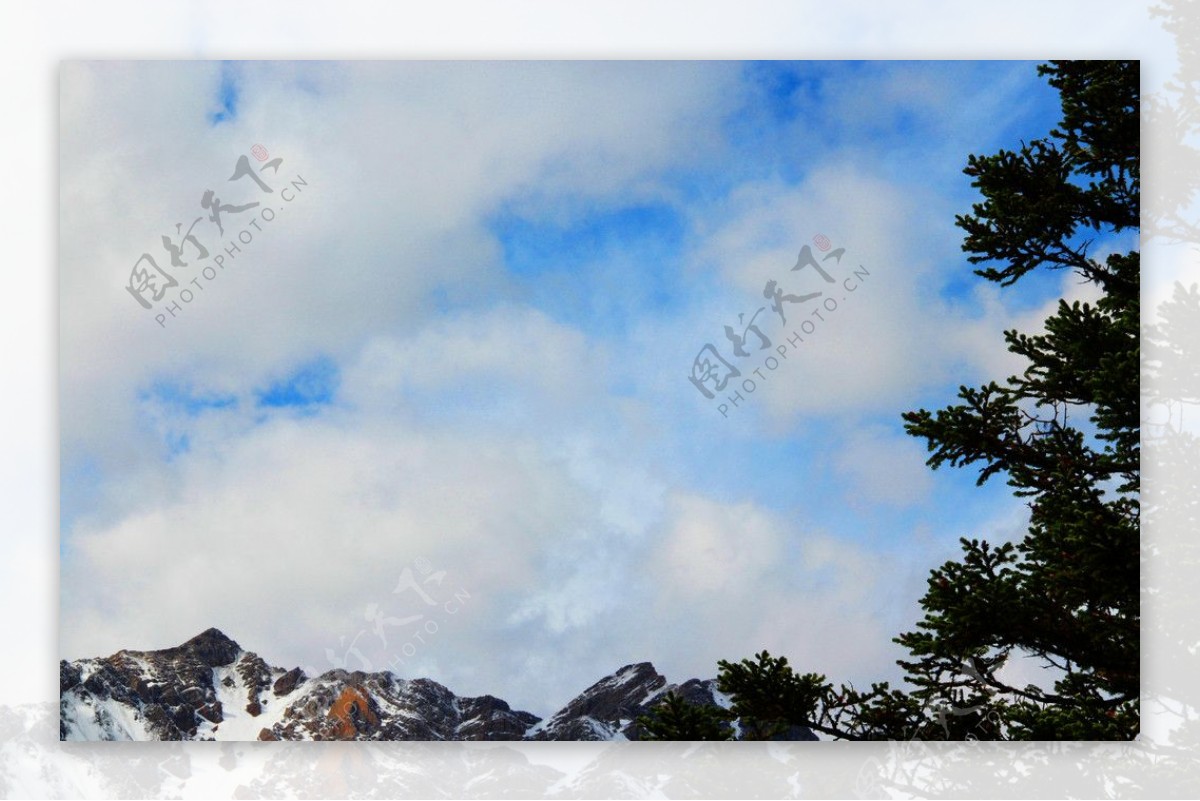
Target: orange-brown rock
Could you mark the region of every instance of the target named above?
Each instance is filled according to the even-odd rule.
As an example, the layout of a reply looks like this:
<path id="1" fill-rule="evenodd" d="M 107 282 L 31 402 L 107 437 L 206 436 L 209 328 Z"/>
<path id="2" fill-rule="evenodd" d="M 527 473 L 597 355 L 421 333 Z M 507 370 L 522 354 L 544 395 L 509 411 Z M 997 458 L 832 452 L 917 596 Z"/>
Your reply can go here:
<path id="1" fill-rule="evenodd" d="M 330 707 L 328 715 L 335 723 L 334 737 L 338 739 L 355 739 L 356 735 L 366 733 L 380 726 L 379 717 L 372 708 L 365 693 L 356 686 L 347 686 Z"/>

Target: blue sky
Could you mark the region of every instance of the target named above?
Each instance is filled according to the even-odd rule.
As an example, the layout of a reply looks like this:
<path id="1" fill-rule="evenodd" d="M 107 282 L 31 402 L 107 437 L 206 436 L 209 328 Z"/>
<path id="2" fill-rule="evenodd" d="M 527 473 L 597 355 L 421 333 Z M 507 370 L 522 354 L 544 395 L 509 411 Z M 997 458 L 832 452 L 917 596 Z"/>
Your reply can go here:
<path id="1" fill-rule="evenodd" d="M 974 201 L 965 158 L 1044 135 L 1058 118 L 1057 98 L 1028 62 L 71 63 L 63 73 L 62 462 L 63 654 L 70 657 L 171 645 L 215 624 L 273 662 L 327 668 L 324 655 L 368 630 L 370 666 L 438 679 L 460 693 L 495 693 L 539 714 L 627 662 L 651 660 L 673 680 L 715 674 L 715 662 L 768 647 L 804 667 L 860 682 L 897 676 L 893 636 L 914 622 L 926 571 L 955 553 L 959 536 L 1019 537 L 1025 510 L 999 479 L 979 489 L 970 471 L 927 470 L 923 444 L 903 434 L 901 412 L 950 404 L 957 389 L 1019 370 L 1002 348 L 1004 328 L 1035 329 L 1057 296 L 1087 297 L 1065 274 L 1042 275 L 1001 292 L 970 273 L 953 219 Z M 697 353 L 709 342 L 748 375 L 769 350 L 738 360 L 722 329 L 762 307 L 767 279 L 795 293 L 820 289 L 839 306 L 727 417 L 687 380 Z M 200 284 L 161 325 L 124 290 L 131 264 L 179 221 L 201 216 L 200 193 L 216 186 L 227 203 L 262 200 L 254 210 L 232 213 L 224 241 L 202 220 L 211 259 L 243 229 L 252 235 L 212 280 L 177 269 Z M 418 558 L 445 571 L 447 586 L 467 588 L 476 603 L 396 667 L 401 631 L 376 637 L 364 610 L 402 605 L 395 576 Z M 846 253 L 826 266 L 838 283 L 790 269 L 805 245 L 822 255 L 821 236 Z M 767 307 L 760 320 L 777 348 L 814 307 L 794 304 L 785 328 Z M 241 155 L 276 192 L 226 180 Z M 124 190 L 130 201 L 121 209 L 91 201 Z M 298 176 L 305 182 L 290 201 L 279 192 Z M 842 282 L 863 267 L 853 292 Z"/>

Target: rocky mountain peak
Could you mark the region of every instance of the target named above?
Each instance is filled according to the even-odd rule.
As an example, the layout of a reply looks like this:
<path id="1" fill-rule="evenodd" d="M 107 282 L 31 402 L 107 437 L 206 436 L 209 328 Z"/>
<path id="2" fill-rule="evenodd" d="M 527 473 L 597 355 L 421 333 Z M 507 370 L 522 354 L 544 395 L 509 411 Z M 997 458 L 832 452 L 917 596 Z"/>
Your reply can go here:
<path id="1" fill-rule="evenodd" d="M 667 684 L 666 678 L 658 672 L 650 662 L 644 662 L 624 666 L 613 674 L 598 681 L 578 696 L 559 714 L 573 717 L 589 716 L 599 720 L 618 720 L 631 717 L 635 709 L 643 705 L 646 700 Z"/>
<path id="2" fill-rule="evenodd" d="M 627 665 L 590 686 L 546 722 L 532 730 L 529 737 L 540 740 L 588 740 L 639 739 L 640 730 L 636 722 L 639 717 L 648 713 L 667 692 L 685 690 L 688 702 L 716 705 L 715 680 L 703 681 L 693 679 L 683 685 L 673 685 L 648 662 Z"/>
<path id="3" fill-rule="evenodd" d="M 243 650 L 239 644 L 215 627 L 210 628 L 190 639 L 181 645 L 161 651 L 162 656 L 169 658 L 184 655 L 192 657 L 203 665 L 210 667 L 226 666 L 234 663 Z"/>

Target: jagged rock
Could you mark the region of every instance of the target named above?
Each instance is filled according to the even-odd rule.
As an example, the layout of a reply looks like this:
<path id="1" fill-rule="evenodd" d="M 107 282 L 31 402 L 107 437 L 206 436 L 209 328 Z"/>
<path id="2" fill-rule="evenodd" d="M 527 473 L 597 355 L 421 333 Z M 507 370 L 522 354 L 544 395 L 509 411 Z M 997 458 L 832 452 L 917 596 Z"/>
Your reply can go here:
<path id="1" fill-rule="evenodd" d="M 343 740 L 366 738 L 380 727 L 379 707 L 361 687 L 349 686 L 344 689 L 331 706 L 327 714 L 335 723 L 334 737 Z"/>
<path id="2" fill-rule="evenodd" d="M 219 702 L 211 704 L 205 704 L 196 710 L 196 714 L 212 723 L 219 723 L 223 721 L 223 716 L 221 706 Z"/>
<path id="3" fill-rule="evenodd" d="M 62 660 L 60 663 L 60 694 L 61 694 L 79 685 L 82 680 L 81 669 L 77 666 Z"/>
<path id="4" fill-rule="evenodd" d="M 274 682 L 273 689 L 273 693 L 277 696 L 283 696 L 292 692 L 298 684 L 306 678 L 305 674 L 298 666 L 285 673 Z"/>
<path id="5" fill-rule="evenodd" d="M 528 712 L 516 710 L 496 696 L 461 697 L 431 679 L 401 679 L 390 673 L 335 670 L 310 678 L 298 667 L 287 671 L 270 665 L 216 629 L 210 629 L 178 646 L 158 651 L 120 651 L 110 657 L 60 662 L 60 738 L 65 740 L 130 739 L 171 740 L 208 739 L 311 740 L 638 740 L 637 718 L 647 713 L 666 693 L 674 691 L 690 703 L 716 705 L 727 703 L 716 690 L 716 681 L 695 679 L 672 685 L 647 662 L 628 665 L 588 687 L 546 722 Z M 816 739 L 807 728 L 794 727 L 780 739 Z"/>
<path id="6" fill-rule="evenodd" d="M 209 667 L 217 667 L 232 664 L 237 658 L 242 650 L 238 644 L 216 628 L 210 628 L 179 646 L 158 652 L 168 659 L 190 657 Z"/>
<path id="7" fill-rule="evenodd" d="M 489 695 L 479 697 L 461 699 L 459 703 L 462 718 L 466 721 L 457 727 L 458 740 L 521 740 L 530 728 L 539 722 L 540 718 L 527 712 L 515 711 L 504 701 Z"/>
<path id="8" fill-rule="evenodd" d="M 256 699 L 258 695 L 265 692 L 272 687 L 274 677 L 272 669 L 263 659 L 253 652 L 247 652 L 238 660 L 236 670 L 243 683 L 247 688 L 251 700 Z"/>
<path id="9" fill-rule="evenodd" d="M 592 685 L 549 719 L 545 727 L 533 735 L 536 740 L 608 740 L 620 737 L 628 739 L 638 716 L 645 713 L 667 688 L 667 680 L 649 663 L 640 663 L 626 666 Z"/>

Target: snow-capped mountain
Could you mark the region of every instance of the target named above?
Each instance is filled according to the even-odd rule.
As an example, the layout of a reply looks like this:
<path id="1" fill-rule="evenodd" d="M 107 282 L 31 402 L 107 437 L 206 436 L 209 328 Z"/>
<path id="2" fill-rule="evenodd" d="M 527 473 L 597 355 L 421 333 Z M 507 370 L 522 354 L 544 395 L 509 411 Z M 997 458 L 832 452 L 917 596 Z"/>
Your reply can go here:
<path id="1" fill-rule="evenodd" d="M 529 730 L 527 738 L 537 740 L 587 740 L 640 739 L 636 719 L 647 712 L 668 692 L 675 691 L 691 703 L 729 706 L 716 689 L 716 679 L 704 681 L 693 679 L 681 685 L 669 685 L 664 677 L 656 671 L 651 663 L 640 663 L 624 667 L 592 685 L 546 721 L 539 723 Z"/>
<path id="2" fill-rule="evenodd" d="M 60 739 L 71 740 L 638 740 L 636 720 L 672 689 L 693 703 L 728 706 L 729 701 L 716 690 L 716 680 L 690 680 L 679 685 L 670 684 L 649 662 L 626 666 L 592 685 L 547 720 L 513 708 L 496 696 L 461 697 L 430 679 L 402 679 L 388 672 L 369 673 L 332 670 L 310 678 L 299 667 L 288 670 L 270 665 L 216 629 L 209 629 L 179 646 L 157 651 L 122 650 L 111 656 L 60 662 Z M 793 739 L 816 739 L 805 729 L 793 732 Z"/>

